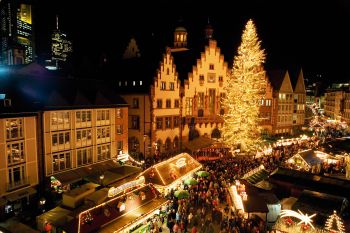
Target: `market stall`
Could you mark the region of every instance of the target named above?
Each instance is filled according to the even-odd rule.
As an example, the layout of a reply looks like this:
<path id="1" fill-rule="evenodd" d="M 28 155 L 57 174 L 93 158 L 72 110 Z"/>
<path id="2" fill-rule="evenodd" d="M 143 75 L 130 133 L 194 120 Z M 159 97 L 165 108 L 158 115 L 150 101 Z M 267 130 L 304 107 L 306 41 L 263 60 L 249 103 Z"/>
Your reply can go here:
<path id="1" fill-rule="evenodd" d="M 232 206 L 233 211 L 243 216 L 247 219 L 254 213 L 256 215 L 260 217 L 266 221 L 267 219 L 267 213 L 269 212 L 267 204 L 264 198 L 262 197 L 257 193 L 253 193 L 247 194 L 246 185 L 248 184 L 244 184 L 237 180 L 236 179 L 235 185 L 232 185 L 229 189 L 229 193 L 231 198 Z"/>
<path id="2" fill-rule="evenodd" d="M 299 152 L 293 156 L 289 159 L 288 158 L 288 163 L 294 167 L 298 170 L 302 170 L 311 172 L 316 174 L 320 173 L 323 162 L 324 163 L 330 164 L 331 163 L 336 163 L 338 160 L 333 156 L 329 154 L 323 152 L 310 149 Z"/>
<path id="3" fill-rule="evenodd" d="M 66 229 L 70 232 L 82 232 L 86 233 L 99 231 L 100 232 L 129 232 L 130 229 L 137 225 L 137 221 L 144 219 L 146 213 L 151 214 L 146 217 L 151 217 L 152 213 L 158 209 L 168 201 L 163 198 L 159 198 L 160 194 L 152 185 L 140 185 L 127 192 L 129 186 L 120 193 L 107 201 L 93 207 L 80 212 L 74 222 L 67 224 L 67 227 L 74 226 L 77 228 L 73 229 Z"/>
<path id="4" fill-rule="evenodd" d="M 152 183 L 156 188 L 162 192 L 164 191 L 166 192 L 177 187 L 179 185 L 186 179 L 191 177 L 194 173 L 202 168 L 202 165 L 188 154 L 186 153 L 182 153 L 172 158 L 157 164 L 149 168 L 140 174 L 139 176 L 144 176 L 146 183 Z"/>
<path id="5" fill-rule="evenodd" d="M 55 208 L 36 217 L 37 227 L 38 230 L 45 232 L 49 228 L 51 228 L 51 232 L 54 233 L 59 232 L 63 232 L 59 230 L 61 226 L 62 226 L 72 219 L 73 218 L 68 215 L 72 213 L 72 211 L 59 207 L 55 207 Z"/>
<path id="6" fill-rule="evenodd" d="M 298 153 L 291 157 L 288 161 L 289 164 L 296 169 L 299 170 L 309 171 L 313 173 L 319 173 L 321 169 L 322 160 L 315 155 L 314 150 L 306 150 L 304 151 L 298 152 Z"/>
<path id="7" fill-rule="evenodd" d="M 62 204 L 67 207 L 74 208 L 75 208 L 80 205 L 83 204 L 84 200 L 85 197 L 95 192 L 96 189 L 99 185 L 92 183 L 87 183 L 83 185 L 82 185 L 79 187 L 72 190 L 66 191 L 68 192 L 63 193 L 62 198 Z"/>

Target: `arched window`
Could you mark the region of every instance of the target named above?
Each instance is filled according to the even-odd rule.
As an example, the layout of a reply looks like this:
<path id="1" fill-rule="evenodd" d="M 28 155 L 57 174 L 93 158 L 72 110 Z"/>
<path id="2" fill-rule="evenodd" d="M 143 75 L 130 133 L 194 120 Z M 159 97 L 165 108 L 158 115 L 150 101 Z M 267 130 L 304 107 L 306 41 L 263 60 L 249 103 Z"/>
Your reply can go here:
<path id="1" fill-rule="evenodd" d="M 218 128 L 214 128 L 216 129 L 213 129 L 211 136 L 211 138 L 221 138 L 221 133 L 219 129 Z"/>

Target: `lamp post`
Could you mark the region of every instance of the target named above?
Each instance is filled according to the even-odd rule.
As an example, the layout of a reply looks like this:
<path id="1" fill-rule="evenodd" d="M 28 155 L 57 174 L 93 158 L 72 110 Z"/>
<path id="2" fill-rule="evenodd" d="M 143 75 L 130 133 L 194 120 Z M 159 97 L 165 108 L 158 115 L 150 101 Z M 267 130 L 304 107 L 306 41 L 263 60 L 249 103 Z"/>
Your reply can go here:
<path id="1" fill-rule="evenodd" d="M 45 212 L 45 207 L 46 199 L 43 197 L 42 196 L 39 200 L 39 209 L 43 212 Z"/>
<path id="2" fill-rule="evenodd" d="M 102 173 L 99 177 L 101 186 L 103 186 L 103 184 L 104 174 Z"/>
<path id="3" fill-rule="evenodd" d="M 146 156 L 146 141 L 148 136 L 149 135 L 145 134 L 143 136 L 144 147 L 143 152 L 143 158 L 140 160 L 144 160 Z"/>

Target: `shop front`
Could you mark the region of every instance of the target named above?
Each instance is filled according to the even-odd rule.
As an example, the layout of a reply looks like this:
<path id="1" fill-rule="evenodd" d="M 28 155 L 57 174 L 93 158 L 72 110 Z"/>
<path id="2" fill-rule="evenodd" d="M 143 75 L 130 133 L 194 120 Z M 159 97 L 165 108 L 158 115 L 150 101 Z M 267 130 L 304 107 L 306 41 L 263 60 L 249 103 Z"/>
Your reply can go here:
<path id="1" fill-rule="evenodd" d="M 194 173 L 202 168 L 202 165 L 188 154 L 186 153 L 182 153 L 178 155 L 167 160 L 157 164 L 149 168 L 140 174 L 139 176 L 144 176 L 146 184 L 150 183 L 154 185 L 158 190 L 164 194 L 166 194 L 172 189 L 176 189 L 180 185 L 181 185 L 184 180 L 191 177 Z"/>

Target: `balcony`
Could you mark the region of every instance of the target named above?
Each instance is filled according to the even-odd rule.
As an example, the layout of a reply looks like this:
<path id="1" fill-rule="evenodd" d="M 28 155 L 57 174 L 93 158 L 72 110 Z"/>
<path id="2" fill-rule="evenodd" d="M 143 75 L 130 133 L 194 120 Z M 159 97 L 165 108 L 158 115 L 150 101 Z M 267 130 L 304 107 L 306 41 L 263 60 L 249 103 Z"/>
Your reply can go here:
<path id="1" fill-rule="evenodd" d="M 18 181 L 10 182 L 12 183 L 7 183 L 6 187 L 6 191 L 10 191 L 23 187 L 28 186 L 30 185 L 29 178 L 28 176 Z"/>

